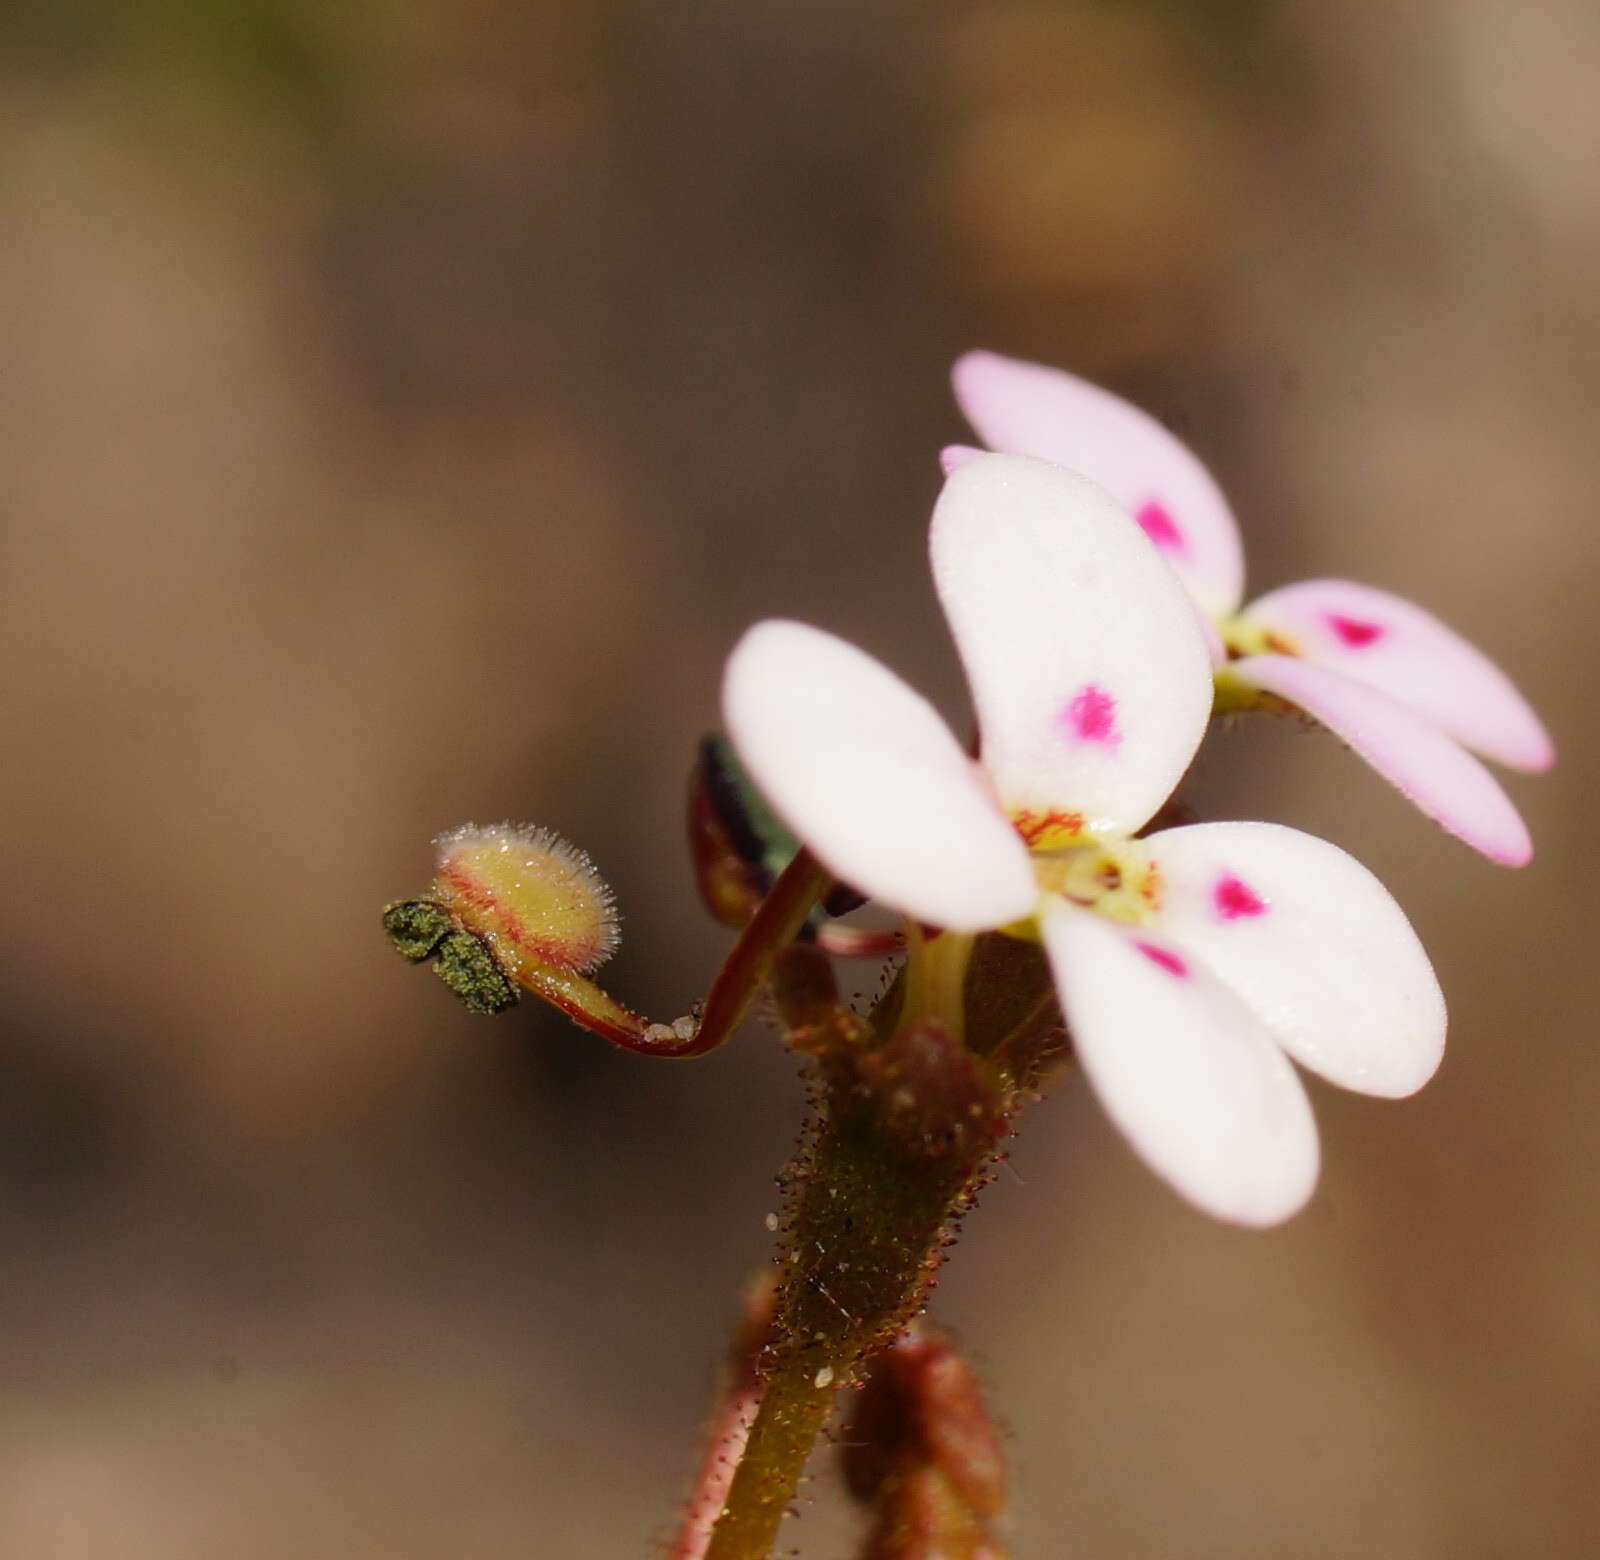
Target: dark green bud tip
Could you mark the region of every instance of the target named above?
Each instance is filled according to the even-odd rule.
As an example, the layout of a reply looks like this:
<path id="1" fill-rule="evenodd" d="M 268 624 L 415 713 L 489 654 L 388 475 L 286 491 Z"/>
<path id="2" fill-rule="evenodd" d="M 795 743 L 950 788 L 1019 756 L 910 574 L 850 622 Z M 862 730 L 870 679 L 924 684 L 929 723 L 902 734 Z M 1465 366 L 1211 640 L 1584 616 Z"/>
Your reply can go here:
<path id="1" fill-rule="evenodd" d="M 429 901 L 404 901 L 390 904 L 383 911 L 384 928 L 397 951 L 407 960 L 418 962 L 430 956 L 452 930 L 453 920 L 442 907 Z"/>
<path id="2" fill-rule="evenodd" d="M 469 933 L 451 930 L 440 943 L 434 968 L 436 973 L 470 1011 L 492 1015 L 505 1011 L 517 1003 L 517 993 L 484 943 Z"/>

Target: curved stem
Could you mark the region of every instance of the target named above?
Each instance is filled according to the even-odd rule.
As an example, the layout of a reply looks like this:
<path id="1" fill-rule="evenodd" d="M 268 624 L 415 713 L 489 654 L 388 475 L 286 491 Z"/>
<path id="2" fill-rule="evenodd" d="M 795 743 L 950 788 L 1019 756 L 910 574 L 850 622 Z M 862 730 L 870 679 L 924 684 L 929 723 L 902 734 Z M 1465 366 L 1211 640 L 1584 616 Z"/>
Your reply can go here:
<path id="1" fill-rule="evenodd" d="M 698 1019 L 680 1019 L 672 1024 L 651 1023 L 619 1002 L 592 981 L 574 971 L 550 965 L 524 950 L 497 942 L 494 952 L 508 977 L 533 994 L 551 1003 L 581 1026 L 622 1048 L 661 1059 L 693 1059 L 715 1050 L 731 1036 L 770 977 L 777 958 L 796 938 L 813 908 L 834 881 L 809 852 L 801 850 L 782 873 L 733 944 L 713 980 Z"/>
<path id="2" fill-rule="evenodd" d="M 686 1057 L 702 1055 L 723 1043 L 741 1021 L 758 991 L 765 985 L 782 950 L 796 938 L 811 911 L 832 884 L 832 878 L 809 851 L 801 849 L 783 871 L 727 955 L 707 995 L 694 1039 L 681 1051 L 669 1053 Z"/>

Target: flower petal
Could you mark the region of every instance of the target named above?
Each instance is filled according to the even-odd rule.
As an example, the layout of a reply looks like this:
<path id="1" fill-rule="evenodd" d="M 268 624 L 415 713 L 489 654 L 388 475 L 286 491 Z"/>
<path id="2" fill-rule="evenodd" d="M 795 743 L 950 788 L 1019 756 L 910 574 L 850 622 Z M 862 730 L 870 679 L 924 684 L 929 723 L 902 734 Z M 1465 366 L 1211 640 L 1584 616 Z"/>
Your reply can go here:
<path id="1" fill-rule="evenodd" d="M 1160 929 L 1187 954 L 1192 953 L 1254 1010 L 1292 1057 L 1335 1084 L 1364 1093 L 1397 1098 L 1415 1092 L 1433 1075 L 1443 1054 L 1446 1023 L 1444 1000 L 1426 954 L 1403 912 L 1374 875 L 1342 850 L 1309 834 L 1269 823 L 1225 822 L 1181 827 L 1158 833 L 1147 841 L 1161 881 Z"/>
<path id="2" fill-rule="evenodd" d="M 943 473 L 947 476 L 960 466 L 982 455 L 986 451 L 967 445 L 952 444 L 942 448 L 940 452 L 940 463 Z"/>
<path id="3" fill-rule="evenodd" d="M 1205 729 L 1211 702 L 1209 661 L 1196 610 L 1181 585 L 1140 532 L 1097 485 L 1061 467 L 1020 457 L 981 454 L 951 473 L 935 509 L 930 539 L 935 582 L 969 679 L 982 738 L 982 760 L 1009 811 L 1063 822 L 1069 817 L 1090 831 L 1131 832 L 1160 808 L 1184 772 Z"/>
<path id="4" fill-rule="evenodd" d="M 1150 1167 L 1199 1208 L 1219 1218 L 1256 1227 L 1279 1223 L 1300 1209 L 1315 1186 L 1319 1165 L 1317 1134 L 1305 1093 L 1294 1069 L 1258 1018 L 1201 964 L 1168 941 L 1056 902 L 1041 916 L 1041 929 L 1077 1054 L 1091 1083 L 1116 1125 Z"/>
<path id="5" fill-rule="evenodd" d="M 1514 769 L 1539 772 L 1554 762 L 1555 748 L 1543 723 L 1499 667 L 1473 645 L 1421 607 L 1385 591 L 1347 581 L 1314 579 L 1270 592 L 1245 608 L 1241 619 L 1287 640 L 1299 655 L 1376 687 L 1434 722 L 1457 741 Z"/>
<path id="6" fill-rule="evenodd" d="M 1225 497 L 1199 459 L 1156 419 L 1108 391 L 1062 371 L 985 352 L 969 352 L 951 370 L 956 399 L 976 432 L 992 449 L 1044 458 L 1081 472 L 1104 486 L 1141 524 L 1207 612 L 1219 616 L 1233 612 L 1243 596 L 1244 563 L 1237 525 Z"/>
<path id="7" fill-rule="evenodd" d="M 1227 674 L 1255 688 L 1275 694 L 1315 716 L 1441 827 L 1503 866 L 1522 866 L 1532 857 L 1532 843 L 1525 824 L 1498 782 L 1479 761 L 1421 716 L 1381 692 L 1334 669 L 1295 657 L 1267 654 L 1229 663 Z"/>
<path id="8" fill-rule="evenodd" d="M 933 707 L 882 664 L 853 645 L 815 628 L 791 621 L 765 621 L 748 630 L 730 656 L 723 683 L 723 717 L 741 760 L 776 812 L 829 870 L 865 894 L 931 924 L 967 931 L 996 927 L 1028 914 L 1038 896 L 1026 850 L 990 795 L 982 776 Z"/>

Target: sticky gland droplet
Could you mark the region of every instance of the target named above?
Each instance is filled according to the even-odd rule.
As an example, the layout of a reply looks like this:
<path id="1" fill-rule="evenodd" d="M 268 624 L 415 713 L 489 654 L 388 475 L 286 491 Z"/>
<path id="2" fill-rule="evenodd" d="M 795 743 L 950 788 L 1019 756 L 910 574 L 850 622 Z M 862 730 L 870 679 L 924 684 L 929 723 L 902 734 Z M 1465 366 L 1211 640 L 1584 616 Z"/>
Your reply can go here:
<path id="1" fill-rule="evenodd" d="M 436 892 L 465 925 L 494 944 L 503 942 L 515 950 L 561 968 L 587 974 L 603 963 L 617 945 L 617 919 L 612 894 L 585 853 L 547 829 L 508 823 L 484 827 L 469 825 L 440 836 L 435 842 L 438 853 Z"/>
<path id="2" fill-rule="evenodd" d="M 1358 649 L 1367 647 L 1383 637 L 1387 631 L 1384 625 L 1331 612 L 1325 619 L 1335 634 L 1347 647 Z"/>
<path id="3" fill-rule="evenodd" d="M 652 1023 L 645 1027 L 643 1037 L 647 1042 L 659 1043 L 688 1042 L 694 1038 L 698 1030 L 698 1023 L 693 1017 L 680 1017 L 670 1024 Z"/>

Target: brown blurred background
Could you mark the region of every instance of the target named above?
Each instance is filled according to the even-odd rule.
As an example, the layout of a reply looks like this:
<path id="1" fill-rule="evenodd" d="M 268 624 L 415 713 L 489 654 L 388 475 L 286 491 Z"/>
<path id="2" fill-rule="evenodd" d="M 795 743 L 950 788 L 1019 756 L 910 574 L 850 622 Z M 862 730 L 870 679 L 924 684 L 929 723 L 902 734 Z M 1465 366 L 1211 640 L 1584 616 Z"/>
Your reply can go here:
<path id="1" fill-rule="evenodd" d="M 376 908 L 423 885 L 432 833 L 467 819 L 531 818 L 583 842 L 618 888 L 627 926 L 613 987 L 664 1017 L 693 1000 L 725 941 L 694 901 L 680 837 L 680 784 L 734 635 L 760 614 L 800 615 L 864 642 L 959 710 L 959 681 L 929 593 L 921 544 L 939 443 L 961 434 L 943 379 L 956 352 L 980 344 L 1098 375 L 1165 415 L 1210 459 L 1245 520 L 1255 585 L 1343 573 L 1415 595 L 1496 653 L 1545 708 L 1565 752 L 1554 777 L 1515 782 L 1543 852 L 1509 875 L 1437 834 L 1330 740 L 1252 725 L 1215 746 L 1202 784 L 1215 816 L 1271 816 L 1336 838 L 1387 879 L 1432 949 L 1455 1013 L 1446 1069 L 1418 1100 L 1390 1106 L 1315 1089 L 1328 1167 L 1314 1207 L 1281 1233 L 1248 1236 L 1203 1222 L 1147 1178 L 1076 1088 L 1042 1107 L 939 1291 L 1015 1435 L 1019 1558 L 1471 1560 L 1600 1553 L 1592 1469 L 1600 1428 L 1600 1184 L 1591 764 L 1600 393 L 1600 14 L 1588 0 L 1209 3 L 1148 0 L 812 0 L 811 4 L 436 0 L 25 0 L 0 18 L 0 505 L 4 518 L 4 1047 L 0 1123 L 0 1553 L 26 1560 L 484 1560 L 642 1556 L 671 1526 L 736 1284 L 765 1251 L 771 1179 L 800 1119 L 795 1070 L 763 1030 L 698 1065 L 645 1065 L 534 1009 L 475 1021 L 385 947 Z M 845 1555 L 844 1519 L 824 1490 L 792 1535 L 807 1556 Z"/>

